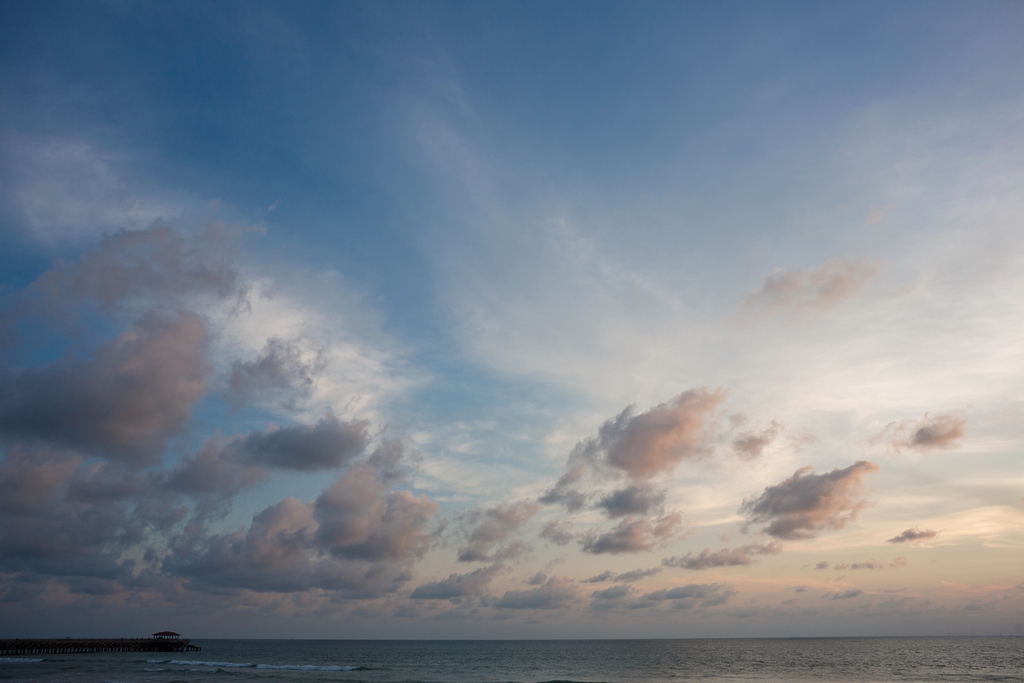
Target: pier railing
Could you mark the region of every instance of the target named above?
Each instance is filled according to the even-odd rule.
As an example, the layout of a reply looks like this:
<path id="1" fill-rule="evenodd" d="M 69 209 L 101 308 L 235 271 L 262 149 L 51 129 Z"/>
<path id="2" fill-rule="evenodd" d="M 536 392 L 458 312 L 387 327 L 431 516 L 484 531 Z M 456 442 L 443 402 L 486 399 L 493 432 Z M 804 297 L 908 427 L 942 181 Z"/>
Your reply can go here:
<path id="1" fill-rule="evenodd" d="M 192 652 L 201 650 L 201 646 L 191 645 L 188 639 L 174 638 L 131 638 L 109 639 L 28 639 L 0 640 L 0 656 L 42 654 L 63 654 L 109 652 Z"/>

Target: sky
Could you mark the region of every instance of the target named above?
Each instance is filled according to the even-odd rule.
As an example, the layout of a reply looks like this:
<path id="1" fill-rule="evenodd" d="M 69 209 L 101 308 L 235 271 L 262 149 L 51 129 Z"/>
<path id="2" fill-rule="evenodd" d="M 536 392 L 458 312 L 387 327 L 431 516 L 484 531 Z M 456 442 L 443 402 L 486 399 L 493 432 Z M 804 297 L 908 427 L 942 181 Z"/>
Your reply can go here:
<path id="1" fill-rule="evenodd" d="M 639 2 L 6 2 L 0 8 L 0 637 L 137 636 L 168 628 L 194 638 L 637 638 L 1024 633 L 1024 41 L 1024 5 L 1013 2 Z"/>

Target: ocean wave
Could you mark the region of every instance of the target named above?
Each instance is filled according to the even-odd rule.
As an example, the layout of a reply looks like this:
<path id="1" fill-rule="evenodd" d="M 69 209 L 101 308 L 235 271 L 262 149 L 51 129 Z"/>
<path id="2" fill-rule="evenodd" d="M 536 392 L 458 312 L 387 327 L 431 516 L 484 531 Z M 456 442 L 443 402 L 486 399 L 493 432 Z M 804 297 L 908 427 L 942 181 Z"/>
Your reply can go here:
<path id="1" fill-rule="evenodd" d="M 255 668 L 260 669 L 283 670 L 308 671 L 351 671 L 362 670 L 364 667 L 354 666 L 328 666 L 306 665 L 281 665 L 257 664 Z"/>
<path id="2" fill-rule="evenodd" d="M 43 659 L 25 658 L 0 658 L 0 663 L 39 663 L 43 661 Z"/>
<path id="3" fill-rule="evenodd" d="M 311 671 L 352 671 L 365 670 L 366 667 L 333 665 L 325 666 L 308 664 L 304 665 L 279 665 L 271 664 L 206 661 L 188 660 L 146 660 L 151 664 L 167 664 L 183 666 L 203 666 L 219 668 L 250 668 L 272 670 Z"/>
<path id="4" fill-rule="evenodd" d="M 256 668 L 256 664 L 250 663 L 222 662 L 210 661 L 183 660 L 170 660 L 165 662 L 151 661 L 148 663 L 165 663 L 174 665 L 189 666 L 202 666 L 226 668 Z"/>

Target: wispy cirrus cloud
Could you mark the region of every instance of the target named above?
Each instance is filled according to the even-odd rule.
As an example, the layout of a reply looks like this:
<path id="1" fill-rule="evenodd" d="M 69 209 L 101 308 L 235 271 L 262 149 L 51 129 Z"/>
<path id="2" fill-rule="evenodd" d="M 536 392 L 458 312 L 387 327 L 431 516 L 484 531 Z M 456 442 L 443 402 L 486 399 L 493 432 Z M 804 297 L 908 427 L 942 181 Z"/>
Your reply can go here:
<path id="1" fill-rule="evenodd" d="M 779 269 L 768 277 L 759 288 L 750 294 L 744 303 L 744 308 L 770 311 L 813 309 L 821 310 L 833 307 L 850 297 L 860 286 L 876 272 L 878 266 L 855 258 L 830 258 L 818 266 L 802 269 Z"/>
<path id="2" fill-rule="evenodd" d="M 684 556 L 675 556 L 661 560 L 664 566 L 694 570 L 702 570 L 715 567 L 746 566 L 757 562 L 756 556 L 775 555 L 782 551 L 782 544 L 776 541 L 765 544 L 749 544 L 732 549 L 726 548 L 713 552 L 706 548 L 697 554 L 688 553 Z"/>

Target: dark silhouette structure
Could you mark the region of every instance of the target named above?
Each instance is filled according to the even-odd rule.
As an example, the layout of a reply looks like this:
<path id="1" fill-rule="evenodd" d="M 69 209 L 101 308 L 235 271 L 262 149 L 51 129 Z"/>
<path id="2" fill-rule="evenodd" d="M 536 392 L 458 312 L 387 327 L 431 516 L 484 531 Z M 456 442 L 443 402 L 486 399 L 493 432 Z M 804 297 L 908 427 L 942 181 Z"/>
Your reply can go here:
<path id="1" fill-rule="evenodd" d="M 192 645 L 188 639 L 181 638 L 179 634 L 168 631 L 156 633 L 153 638 L 87 639 L 26 639 L 0 640 L 0 656 L 46 654 L 64 654 L 110 652 L 189 652 L 202 651 L 200 646 Z"/>

